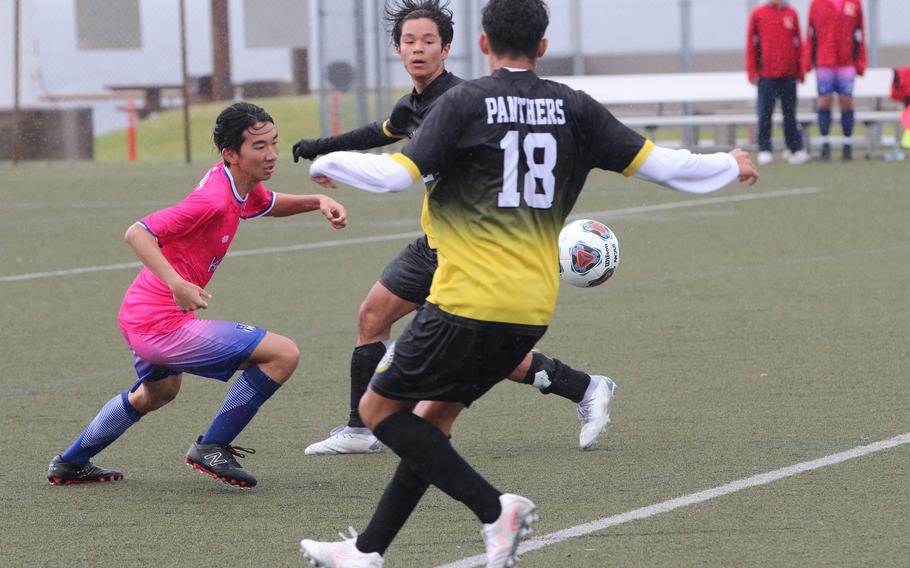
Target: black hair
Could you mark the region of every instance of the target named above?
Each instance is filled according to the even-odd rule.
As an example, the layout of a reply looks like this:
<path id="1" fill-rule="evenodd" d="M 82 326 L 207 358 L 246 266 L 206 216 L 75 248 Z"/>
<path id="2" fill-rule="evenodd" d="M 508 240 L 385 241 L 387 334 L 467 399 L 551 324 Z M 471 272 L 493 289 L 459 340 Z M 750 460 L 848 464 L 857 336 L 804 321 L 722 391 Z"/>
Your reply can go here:
<path id="1" fill-rule="evenodd" d="M 451 44 L 454 36 L 453 12 L 448 8 L 448 2 L 444 0 L 392 0 L 385 5 L 385 19 L 389 26 L 393 42 L 396 47 L 400 46 L 402 28 L 405 21 L 423 18 L 429 19 L 436 23 L 442 47 Z"/>
<path id="2" fill-rule="evenodd" d="M 490 0 L 482 10 L 482 26 L 493 52 L 498 55 L 536 59 L 539 45 L 545 34 L 549 21 L 549 13 L 546 3 L 542 0 Z"/>
<path id="3" fill-rule="evenodd" d="M 213 131 L 213 141 L 218 150 L 231 149 L 239 152 L 244 140 L 244 135 L 247 130 L 259 123 L 266 122 L 274 124 L 274 120 L 269 113 L 259 106 L 246 102 L 237 102 L 223 110 L 217 117 Z"/>

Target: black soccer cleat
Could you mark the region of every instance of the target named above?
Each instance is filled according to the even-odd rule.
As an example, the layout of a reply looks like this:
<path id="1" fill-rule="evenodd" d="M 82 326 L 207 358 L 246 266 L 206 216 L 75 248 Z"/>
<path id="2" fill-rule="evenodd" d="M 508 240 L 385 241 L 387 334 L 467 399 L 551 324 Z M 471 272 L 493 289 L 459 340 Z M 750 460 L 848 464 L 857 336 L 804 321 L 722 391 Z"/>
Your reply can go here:
<path id="1" fill-rule="evenodd" d="M 223 444 L 201 444 L 201 436 L 191 446 L 186 456 L 185 463 L 198 470 L 222 481 L 227 484 L 244 488 L 253 488 L 257 483 L 256 478 L 241 467 L 234 456 L 242 458 L 249 454 L 254 454 L 256 450 Z"/>
<path id="2" fill-rule="evenodd" d="M 826 162 L 831 160 L 831 148 L 830 143 L 823 143 L 821 149 L 820 160 Z"/>
<path id="3" fill-rule="evenodd" d="M 121 471 L 102 468 L 89 462 L 80 464 L 66 461 L 58 454 L 53 459 L 49 466 L 47 476 L 49 483 L 53 485 L 68 485 L 90 483 L 96 483 L 123 480 L 123 475 Z"/>

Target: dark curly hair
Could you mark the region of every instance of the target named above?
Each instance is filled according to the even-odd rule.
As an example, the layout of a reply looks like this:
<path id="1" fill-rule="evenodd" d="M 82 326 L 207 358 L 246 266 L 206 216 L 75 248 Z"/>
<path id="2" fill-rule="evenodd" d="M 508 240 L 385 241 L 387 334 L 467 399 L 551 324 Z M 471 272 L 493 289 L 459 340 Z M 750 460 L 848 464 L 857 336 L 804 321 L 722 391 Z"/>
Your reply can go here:
<path id="1" fill-rule="evenodd" d="M 427 18 L 436 23 L 442 46 L 451 45 L 454 35 L 453 13 L 448 7 L 448 1 L 432 0 L 393 0 L 385 5 L 385 19 L 390 28 L 393 43 L 396 47 L 400 46 L 402 27 L 405 21 L 422 18 Z"/>
<path id="2" fill-rule="evenodd" d="M 245 131 L 259 123 L 266 122 L 274 124 L 274 120 L 269 113 L 259 106 L 246 102 L 237 102 L 223 110 L 217 117 L 213 131 L 213 142 L 218 150 L 231 149 L 239 152 L 243 143 Z"/>
<path id="3" fill-rule="evenodd" d="M 549 21 L 549 13 L 546 3 L 542 0 L 489 0 L 482 12 L 482 26 L 493 52 L 498 55 L 535 59 L 540 41 L 544 37 Z"/>

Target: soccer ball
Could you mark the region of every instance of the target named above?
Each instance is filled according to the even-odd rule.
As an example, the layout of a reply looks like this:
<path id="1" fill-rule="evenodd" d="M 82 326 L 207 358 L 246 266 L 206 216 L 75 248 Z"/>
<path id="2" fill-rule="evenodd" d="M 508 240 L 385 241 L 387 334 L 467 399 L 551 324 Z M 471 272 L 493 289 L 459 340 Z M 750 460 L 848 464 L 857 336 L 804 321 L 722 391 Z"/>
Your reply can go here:
<path id="1" fill-rule="evenodd" d="M 577 287 L 593 287 L 604 283 L 612 276 L 620 260 L 618 239 L 611 229 L 604 224 L 590 219 L 582 219 L 567 224 L 561 231 L 558 239 L 559 261 L 559 272 L 562 280 Z"/>

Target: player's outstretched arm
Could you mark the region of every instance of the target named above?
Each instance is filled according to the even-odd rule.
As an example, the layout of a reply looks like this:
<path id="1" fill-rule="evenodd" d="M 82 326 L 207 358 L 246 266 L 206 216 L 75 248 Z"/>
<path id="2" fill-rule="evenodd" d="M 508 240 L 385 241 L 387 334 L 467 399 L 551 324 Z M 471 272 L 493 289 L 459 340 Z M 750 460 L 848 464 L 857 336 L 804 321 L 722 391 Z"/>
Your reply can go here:
<path id="1" fill-rule="evenodd" d="M 319 210 L 335 229 L 340 229 L 346 227 L 346 211 L 343 205 L 330 197 L 321 194 L 305 195 L 298 195 L 275 192 L 275 204 L 266 216 L 282 217 Z"/>
<path id="2" fill-rule="evenodd" d="M 301 159 L 312 160 L 318 156 L 338 151 L 365 150 L 390 145 L 401 138 L 386 135 L 380 123 L 373 123 L 333 137 L 313 139 L 302 139 L 293 145 L 292 150 L 295 163 Z"/>
<path id="3" fill-rule="evenodd" d="M 729 153 L 698 154 L 685 150 L 680 150 L 654 146 L 644 161 L 633 176 L 679 191 L 690 193 L 707 193 L 715 191 L 738 179 L 752 185 L 758 180 L 758 173 L 747 152 L 737 149 Z"/>
<path id="4" fill-rule="evenodd" d="M 184 312 L 193 311 L 197 309 L 204 309 L 208 307 L 207 299 L 211 298 L 210 294 L 200 287 L 187 281 L 177 273 L 161 252 L 156 237 L 141 223 L 135 223 L 126 230 L 125 239 L 143 263 L 160 279 L 168 286 L 172 293 L 176 304 Z"/>
<path id="5" fill-rule="evenodd" d="M 385 155 L 362 154 L 354 152 L 335 152 L 318 158 L 311 166 L 310 174 L 313 181 L 324 187 L 330 188 L 335 187 L 334 181 L 338 181 L 366 191 L 377 193 L 402 191 L 411 186 L 415 180 L 420 178 L 420 172 L 411 160 L 401 154 Z"/>

